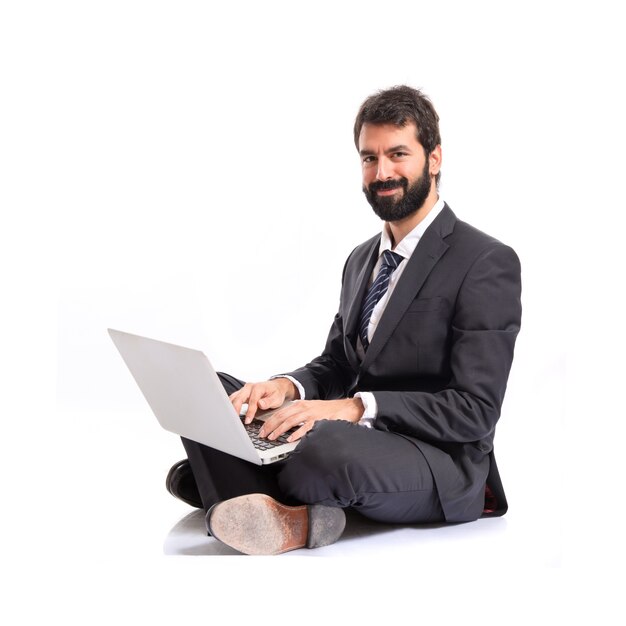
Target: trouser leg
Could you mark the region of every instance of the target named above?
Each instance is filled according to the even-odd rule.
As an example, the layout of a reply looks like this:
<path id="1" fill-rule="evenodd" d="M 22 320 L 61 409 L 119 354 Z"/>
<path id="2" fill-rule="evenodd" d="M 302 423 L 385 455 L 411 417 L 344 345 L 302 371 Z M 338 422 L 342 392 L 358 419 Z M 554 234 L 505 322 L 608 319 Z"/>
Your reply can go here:
<path id="1" fill-rule="evenodd" d="M 279 489 L 276 477 L 281 468 L 282 462 L 263 466 L 258 466 L 233 456 L 190 440 L 182 438 L 183 443 L 198 489 L 205 510 L 209 509 L 216 502 L 249 493 L 265 493 L 289 504 L 290 498 Z M 218 373 L 226 391 L 229 395 L 243 386 L 243 382 L 227 374 Z"/>
<path id="2" fill-rule="evenodd" d="M 181 438 L 198 488 L 204 509 L 207 510 L 217 502 L 238 496 L 251 493 L 264 493 L 286 503 L 291 503 L 290 498 L 281 491 L 277 483 L 276 475 L 283 461 L 265 466 L 259 466 L 238 458 L 190 440 Z"/>
<path id="3" fill-rule="evenodd" d="M 322 504 L 339 507 L 352 507 L 370 519 L 392 523 L 413 523 L 443 521 L 444 517 L 429 466 L 419 449 L 411 442 L 396 434 L 368 428 L 342 421 L 321 421 L 303 438 L 297 448 L 286 460 L 264 466 L 259 466 L 189 440 L 183 441 L 205 510 L 219 501 L 249 493 L 265 493 L 287 504 Z M 243 382 L 226 374 L 219 374 L 225 389 L 229 395 L 243 386 Z"/>
<path id="4" fill-rule="evenodd" d="M 354 508 L 370 519 L 391 523 L 419 523 L 443 521 L 444 517 L 429 466 L 419 449 L 411 442 L 396 434 L 368 428 L 342 421 L 321 421 L 308 433 L 278 473 L 278 485 L 288 497 L 304 502 Z"/>

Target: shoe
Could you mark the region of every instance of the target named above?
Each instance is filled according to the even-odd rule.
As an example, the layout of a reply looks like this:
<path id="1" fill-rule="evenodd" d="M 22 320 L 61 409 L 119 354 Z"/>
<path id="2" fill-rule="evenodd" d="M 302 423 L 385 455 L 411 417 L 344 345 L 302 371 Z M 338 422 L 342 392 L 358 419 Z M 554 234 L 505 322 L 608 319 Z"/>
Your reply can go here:
<path id="1" fill-rule="evenodd" d="M 166 479 L 166 488 L 172 495 L 190 505 L 197 508 L 203 508 L 202 503 L 196 483 L 188 459 L 177 462 L 170 470 Z"/>
<path id="2" fill-rule="evenodd" d="M 248 494 L 220 502 L 211 507 L 206 516 L 207 529 L 212 536 L 227 545 L 243 553 L 253 555 L 273 555 L 305 547 L 312 548 L 330 545 L 339 539 L 345 527 L 345 514 L 341 508 L 318 505 L 286 506 L 264 494 Z"/>

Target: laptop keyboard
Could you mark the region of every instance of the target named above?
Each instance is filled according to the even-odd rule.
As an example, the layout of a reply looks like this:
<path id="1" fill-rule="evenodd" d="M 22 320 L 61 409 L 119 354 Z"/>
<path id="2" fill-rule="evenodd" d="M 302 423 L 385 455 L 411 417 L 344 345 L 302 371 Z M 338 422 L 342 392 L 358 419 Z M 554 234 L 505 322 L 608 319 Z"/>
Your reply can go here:
<path id="1" fill-rule="evenodd" d="M 255 448 L 262 450 L 267 450 L 277 446 L 290 442 L 286 441 L 290 434 L 294 432 L 297 428 L 295 427 L 280 435 L 277 439 L 273 440 L 262 438 L 258 434 L 264 423 L 263 421 L 254 419 L 250 424 L 244 424 L 246 430 L 252 441 Z"/>

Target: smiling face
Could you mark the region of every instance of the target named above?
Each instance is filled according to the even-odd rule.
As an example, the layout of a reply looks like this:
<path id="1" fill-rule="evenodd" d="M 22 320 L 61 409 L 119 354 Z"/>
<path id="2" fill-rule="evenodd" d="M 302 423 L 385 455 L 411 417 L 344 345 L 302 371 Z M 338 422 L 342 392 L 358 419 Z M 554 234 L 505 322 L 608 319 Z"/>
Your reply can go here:
<path id="1" fill-rule="evenodd" d="M 435 177 L 439 170 L 441 159 L 441 153 L 439 145 L 427 158 L 423 147 L 417 138 L 416 125 L 411 123 L 401 127 L 390 124 L 364 124 L 359 135 L 359 150 L 362 167 L 363 191 L 376 214 L 382 219 L 389 222 L 397 222 L 417 213 L 422 207 L 431 208 L 437 197 Z"/>

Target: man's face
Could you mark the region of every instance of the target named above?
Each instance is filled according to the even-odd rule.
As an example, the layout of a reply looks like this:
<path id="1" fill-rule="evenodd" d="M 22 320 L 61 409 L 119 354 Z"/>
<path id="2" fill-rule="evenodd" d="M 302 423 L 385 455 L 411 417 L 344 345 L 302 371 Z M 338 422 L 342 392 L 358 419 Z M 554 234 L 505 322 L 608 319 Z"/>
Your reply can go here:
<path id="1" fill-rule="evenodd" d="M 363 124 L 359 138 L 359 150 L 362 164 L 363 184 L 363 192 L 377 215 L 384 221 L 398 221 L 414 213 L 422 207 L 429 195 L 434 182 L 431 177 L 429 161 L 426 157 L 424 150 L 417 138 L 416 126 L 412 123 L 400 128 L 390 124 L 380 125 Z"/>

